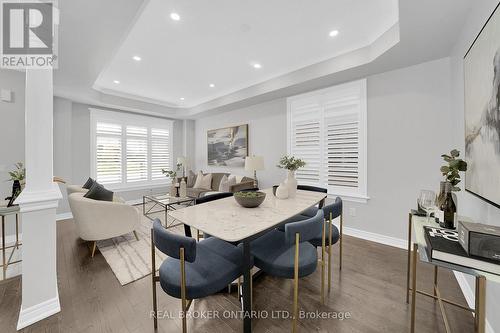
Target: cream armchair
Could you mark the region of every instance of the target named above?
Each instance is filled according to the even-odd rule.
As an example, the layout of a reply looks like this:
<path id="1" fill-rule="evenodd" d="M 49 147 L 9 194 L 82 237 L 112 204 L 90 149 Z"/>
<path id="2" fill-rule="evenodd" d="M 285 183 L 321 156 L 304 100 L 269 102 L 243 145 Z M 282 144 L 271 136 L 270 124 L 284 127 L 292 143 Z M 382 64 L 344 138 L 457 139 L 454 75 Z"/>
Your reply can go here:
<path id="1" fill-rule="evenodd" d="M 93 258 L 96 246 L 96 241 L 107 239 L 133 232 L 137 240 L 139 239 L 135 230 L 139 228 L 141 218 L 139 210 L 125 203 L 122 198 L 116 197 L 113 202 L 89 199 L 84 197 L 85 193 L 81 192 L 74 192 L 68 195 L 69 204 L 72 212 L 74 221 L 76 224 L 78 234 L 84 240 L 92 242 L 91 255 Z"/>

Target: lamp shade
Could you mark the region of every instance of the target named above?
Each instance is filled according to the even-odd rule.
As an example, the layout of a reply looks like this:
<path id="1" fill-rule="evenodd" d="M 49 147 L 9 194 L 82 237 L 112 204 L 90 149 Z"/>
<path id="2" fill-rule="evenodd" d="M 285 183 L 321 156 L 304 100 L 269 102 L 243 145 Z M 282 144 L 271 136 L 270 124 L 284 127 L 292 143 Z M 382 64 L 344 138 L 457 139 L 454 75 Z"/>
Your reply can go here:
<path id="1" fill-rule="evenodd" d="M 248 171 L 255 171 L 264 170 L 264 161 L 262 156 L 249 156 L 245 158 L 245 170 Z"/>

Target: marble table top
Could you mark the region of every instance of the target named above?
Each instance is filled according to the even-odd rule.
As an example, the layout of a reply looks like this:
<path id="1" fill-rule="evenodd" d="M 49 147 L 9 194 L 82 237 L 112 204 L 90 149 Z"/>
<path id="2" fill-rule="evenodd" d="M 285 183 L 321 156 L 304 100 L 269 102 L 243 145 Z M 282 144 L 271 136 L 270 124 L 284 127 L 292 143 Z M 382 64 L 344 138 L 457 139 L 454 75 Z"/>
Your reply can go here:
<path id="1" fill-rule="evenodd" d="M 315 192 L 298 190 L 295 198 L 281 199 L 276 198 L 272 193 L 272 189 L 265 189 L 266 197 L 263 203 L 258 208 L 245 208 L 240 206 L 233 197 L 230 197 L 209 202 L 168 212 L 168 215 L 187 225 L 226 241 L 231 242 L 236 242 L 245 239 L 278 225 L 285 220 L 295 215 L 300 213 L 306 209 L 317 204 L 321 201 L 326 198 L 326 194 Z"/>

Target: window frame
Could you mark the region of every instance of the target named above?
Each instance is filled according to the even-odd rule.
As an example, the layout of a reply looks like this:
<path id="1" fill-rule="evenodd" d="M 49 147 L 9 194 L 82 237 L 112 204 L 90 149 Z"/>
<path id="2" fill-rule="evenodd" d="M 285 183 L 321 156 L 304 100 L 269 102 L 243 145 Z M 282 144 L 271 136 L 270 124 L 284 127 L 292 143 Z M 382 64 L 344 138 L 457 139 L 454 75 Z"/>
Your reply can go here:
<path id="1" fill-rule="evenodd" d="M 328 188 L 328 195 L 332 197 L 339 196 L 345 200 L 350 201 L 365 203 L 369 200 L 368 193 L 367 162 L 368 151 L 367 133 L 367 78 L 350 82 L 294 96 L 287 98 L 287 153 L 292 155 L 293 125 L 293 115 L 292 104 L 302 103 L 307 104 L 318 104 L 320 111 L 319 119 L 320 125 L 320 151 L 322 155 L 320 158 L 320 180 L 317 186 Z M 325 109 L 328 104 L 335 103 L 335 97 L 342 98 L 338 95 L 345 94 L 346 90 L 353 96 L 358 94 L 359 118 L 358 179 L 358 188 L 354 189 L 349 189 L 346 187 L 328 186 L 326 182 L 326 158 L 324 158 L 324 142 L 326 139 L 324 132 L 325 124 Z"/>
<path id="2" fill-rule="evenodd" d="M 168 119 L 150 116 L 146 116 L 122 112 L 89 108 L 90 114 L 90 177 L 96 179 L 97 173 L 97 153 L 96 149 L 97 127 L 97 123 L 100 122 L 115 124 L 122 126 L 121 137 L 121 169 L 122 167 L 121 183 L 115 183 L 105 184 L 106 188 L 113 190 L 136 190 L 169 185 L 171 182 L 170 178 L 152 180 L 151 141 L 151 128 L 169 130 L 168 150 L 169 149 L 169 167 L 171 170 L 174 166 L 173 161 L 173 121 Z M 142 181 L 127 182 L 127 126 L 143 127 L 147 127 L 147 164 L 148 180 Z"/>

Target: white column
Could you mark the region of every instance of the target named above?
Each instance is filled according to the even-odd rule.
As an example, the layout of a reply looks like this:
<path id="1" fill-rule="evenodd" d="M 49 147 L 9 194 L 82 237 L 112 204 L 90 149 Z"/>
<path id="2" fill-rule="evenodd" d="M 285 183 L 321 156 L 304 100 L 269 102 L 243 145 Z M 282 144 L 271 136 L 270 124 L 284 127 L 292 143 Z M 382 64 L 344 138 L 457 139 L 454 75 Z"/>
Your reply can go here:
<path id="1" fill-rule="evenodd" d="M 59 188 L 53 181 L 53 75 L 51 69 L 35 69 L 26 71 L 25 102 L 25 146 L 26 186 L 15 202 L 20 206 L 23 234 L 22 257 L 22 300 L 17 329 L 21 329 L 60 311 L 57 283 L 56 258 L 56 210 L 61 194 Z"/>

